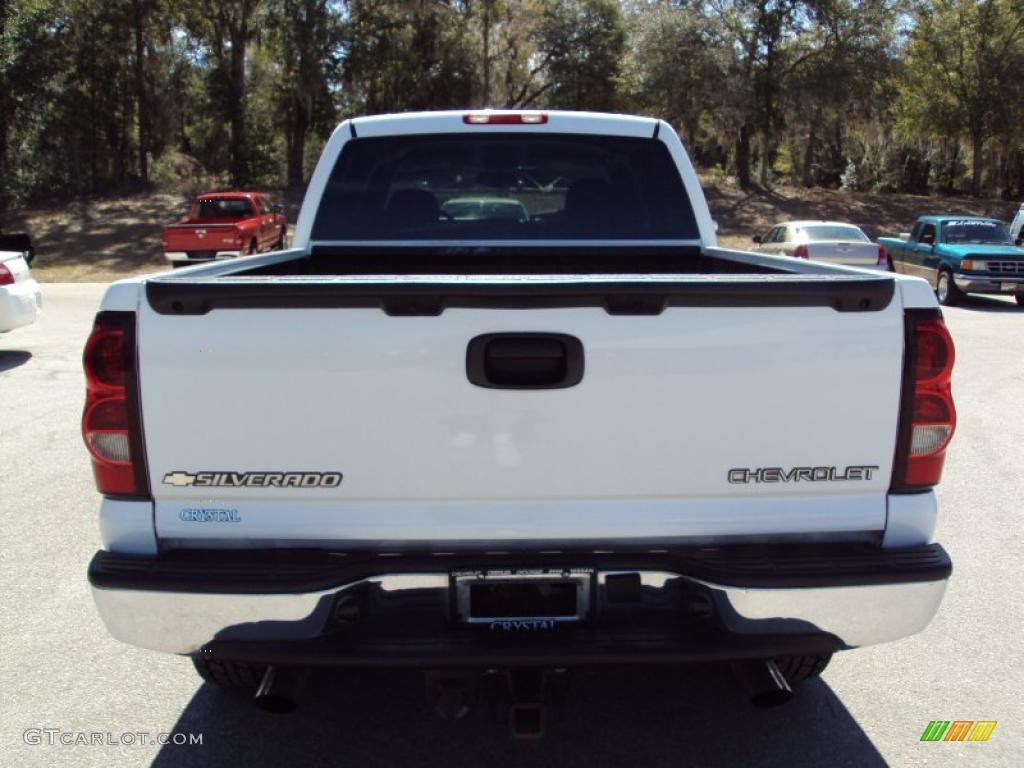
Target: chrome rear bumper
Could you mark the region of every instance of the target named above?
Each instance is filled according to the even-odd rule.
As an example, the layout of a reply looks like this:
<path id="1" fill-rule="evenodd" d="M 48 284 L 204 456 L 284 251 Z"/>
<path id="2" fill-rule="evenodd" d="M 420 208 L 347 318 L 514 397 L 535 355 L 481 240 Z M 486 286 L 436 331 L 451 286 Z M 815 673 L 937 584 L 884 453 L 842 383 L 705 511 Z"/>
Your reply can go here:
<path id="1" fill-rule="evenodd" d="M 988 276 L 954 274 L 954 282 L 959 289 L 965 293 L 1013 295 L 1018 292 L 1024 293 L 1024 277 L 1016 276 L 1008 276 L 1004 277 L 996 275 Z M 1003 285 L 1011 284 L 1016 286 L 1016 290 L 1012 292 L 1003 290 Z"/>
<path id="2" fill-rule="evenodd" d="M 639 567 L 596 567 L 595 620 L 585 631 L 596 638 L 616 637 L 617 648 L 628 655 L 630 643 L 639 638 L 638 653 L 657 635 L 659 648 L 709 627 L 720 634 L 741 637 L 832 636 L 838 648 L 854 648 L 898 639 L 923 631 L 938 610 L 952 566 L 942 547 L 932 546 L 894 552 L 907 556 L 897 562 L 887 550 L 890 581 L 885 572 L 865 573 L 863 583 L 838 569 L 831 585 L 817 560 L 815 576 L 804 584 L 781 568 L 774 586 L 769 575 L 735 578 L 709 579 L 703 574 Z M 145 571 L 118 567 L 128 560 L 153 562 L 157 558 L 128 558 L 100 552 L 90 568 L 93 598 L 111 635 L 131 645 L 178 654 L 192 654 L 227 642 L 238 650 L 244 643 L 296 643 L 344 636 L 348 628 L 337 623 L 340 605 L 358 606 L 367 625 L 358 632 L 369 644 L 401 648 L 403 631 L 465 649 L 476 642 L 467 628 L 451 626 L 452 584 L 449 570 L 372 573 L 334 586 L 283 593 L 251 591 L 256 585 L 248 582 L 236 592 L 209 591 L 210 584 L 194 588 L 199 562 L 177 590 L 171 582 L 156 585 L 151 578 L 131 578 Z M 609 589 L 609 576 L 638 573 L 640 589 L 625 602 Z M 357 655 L 366 651 L 339 639 L 334 651 L 338 665 L 345 665 L 347 652 Z"/>

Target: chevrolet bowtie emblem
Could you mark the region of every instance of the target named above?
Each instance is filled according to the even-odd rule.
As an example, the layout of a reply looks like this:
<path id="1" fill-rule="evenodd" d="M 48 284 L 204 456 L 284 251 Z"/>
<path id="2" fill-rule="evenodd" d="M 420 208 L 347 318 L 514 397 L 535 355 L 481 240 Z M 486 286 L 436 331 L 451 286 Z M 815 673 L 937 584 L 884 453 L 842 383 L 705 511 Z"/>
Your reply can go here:
<path id="1" fill-rule="evenodd" d="M 192 486 L 196 478 L 196 475 L 183 472 L 177 471 L 166 474 L 163 479 L 163 483 L 178 487 Z"/>

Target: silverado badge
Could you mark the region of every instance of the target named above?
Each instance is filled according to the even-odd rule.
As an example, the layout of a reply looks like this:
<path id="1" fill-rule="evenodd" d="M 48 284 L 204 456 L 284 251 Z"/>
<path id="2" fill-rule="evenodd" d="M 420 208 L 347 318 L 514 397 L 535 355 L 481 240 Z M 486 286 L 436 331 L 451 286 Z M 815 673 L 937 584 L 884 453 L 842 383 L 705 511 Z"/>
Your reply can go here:
<path id="1" fill-rule="evenodd" d="M 217 487 L 240 488 L 336 488 L 342 483 L 342 474 L 337 472 L 250 472 L 202 471 L 191 473 L 184 471 L 176 471 L 165 474 L 162 483 L 176 487 Z"/>

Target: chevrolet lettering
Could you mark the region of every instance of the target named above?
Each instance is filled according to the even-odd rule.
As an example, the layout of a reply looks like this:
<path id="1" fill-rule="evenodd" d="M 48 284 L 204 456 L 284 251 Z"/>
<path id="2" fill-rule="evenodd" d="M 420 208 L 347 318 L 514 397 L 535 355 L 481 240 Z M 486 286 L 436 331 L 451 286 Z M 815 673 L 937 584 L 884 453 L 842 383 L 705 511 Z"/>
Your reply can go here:
<path id="1" fill-rule="evenodd" d="M 852 465 L 841 469 L 835 466 L 795 467 L 788 469 L 777 467 L 753 468 L 735 468 L 728 471 L 728 482 L 735 484 L 753 483 L 828 482 L 871 480 L 873 473 L 880 468 L 875 465 Z"/>

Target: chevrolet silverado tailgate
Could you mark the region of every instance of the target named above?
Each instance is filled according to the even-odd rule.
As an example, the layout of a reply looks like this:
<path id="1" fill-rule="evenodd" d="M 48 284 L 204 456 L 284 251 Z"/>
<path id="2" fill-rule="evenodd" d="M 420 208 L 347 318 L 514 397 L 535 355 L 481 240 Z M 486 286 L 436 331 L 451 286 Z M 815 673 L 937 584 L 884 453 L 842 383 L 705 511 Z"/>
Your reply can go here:
<path id="1" fill-rule="evenodd" d="M 883 530 L 900 397 L 904 314 L 890 278 L 704 276 L 622 281 L 487 279 L 486 291 L 455 277 L 438 290 L 395 278 L 399 298 L 384 296 L 383 280 L 151 281 L 139 309 L 139 371 L 146 451 L 159 537 L 173 544 L 237 540 L 274 546 L 406 543 L 610 541 L 693 540 L 764 535 L 855 536 Z"/>

